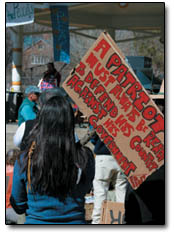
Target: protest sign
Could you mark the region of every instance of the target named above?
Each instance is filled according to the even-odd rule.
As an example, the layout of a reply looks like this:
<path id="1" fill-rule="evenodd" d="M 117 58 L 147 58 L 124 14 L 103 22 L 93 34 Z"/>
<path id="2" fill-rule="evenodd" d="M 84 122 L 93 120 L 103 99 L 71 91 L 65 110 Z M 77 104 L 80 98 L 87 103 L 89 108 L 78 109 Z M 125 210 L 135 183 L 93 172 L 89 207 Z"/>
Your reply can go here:
<path id="1" fill-rule="evenodd" d="M 126 176 L 128 180 L 135 190 L 144 180 L 164 163 L 164 119 L 163 115 L 148 94 L 139 81 L 132 69 L 128 66 L 122 53 L 108 33 L 104 32 L 98 38 L 69 76 L 64 82 L 62 86 L 78 106 L 81 112 L 88 117 L 89 123 L 93 126 L 100 138 L 105 144 L 112 154 Z"/>
<path id="2" fill-rule="evenodd" d="M 101 217 L 100 224 L 124 224 L 124 215 L 125 211 L 124 207 L 124 203 L 121 203 L 109 201 L 104 200 L 102 204 Z"/>

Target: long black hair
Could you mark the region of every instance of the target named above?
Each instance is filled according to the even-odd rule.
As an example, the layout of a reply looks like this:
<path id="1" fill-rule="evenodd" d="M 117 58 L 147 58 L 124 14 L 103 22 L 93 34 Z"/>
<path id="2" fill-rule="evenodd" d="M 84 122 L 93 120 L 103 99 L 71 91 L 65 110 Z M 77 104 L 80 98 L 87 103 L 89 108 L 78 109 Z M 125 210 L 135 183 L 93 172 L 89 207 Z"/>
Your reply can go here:
<path id="1" fill-rule="evenodd" d="M 29 148 L 34 141 L 35 143 L 35 147 L 31 157 L 31 188 L 34 192 L 38 192 L 41 194 L 45 194 L 53 196 L 58 196 L 64 197 L 71 193 L 74 188 L 76 184 L 78 173 L 78 166 L 83 169 L 85 169 L 87 163 L 88 155 L 90 152 L 88 148 L 82 147 L 79 143 L 75 143 L 74 128 L 74 115 L 73 110 L 70 104 L 66 98 L 62 96 L 50 98 L 43 106 L 40 112 L 35 128 L 32 133 L 29 140 Z M 26 154 L 24 158 L 24 165 L 23 171 L 27 171 L 28 164 L 29 160 L 27 154 Z"/>

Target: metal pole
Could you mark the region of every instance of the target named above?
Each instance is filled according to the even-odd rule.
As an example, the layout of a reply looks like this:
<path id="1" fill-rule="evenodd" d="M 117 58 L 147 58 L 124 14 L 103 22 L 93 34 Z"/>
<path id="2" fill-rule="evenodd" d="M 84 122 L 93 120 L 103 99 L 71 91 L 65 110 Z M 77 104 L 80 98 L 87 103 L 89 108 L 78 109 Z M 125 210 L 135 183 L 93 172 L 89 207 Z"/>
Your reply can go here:
<path id="1" fill-rule="evenodd" d="M 21 90 L 21 83 L 22 65 L 22 57 L 23 33 L 23 26 L 20 26 L 16 29 L 18 29 L 18 32 L 16 33 L 12 33 L 13 42 L 12 55 L 12 82 L 11 91 L 16 92 L 20 92 Z"/>

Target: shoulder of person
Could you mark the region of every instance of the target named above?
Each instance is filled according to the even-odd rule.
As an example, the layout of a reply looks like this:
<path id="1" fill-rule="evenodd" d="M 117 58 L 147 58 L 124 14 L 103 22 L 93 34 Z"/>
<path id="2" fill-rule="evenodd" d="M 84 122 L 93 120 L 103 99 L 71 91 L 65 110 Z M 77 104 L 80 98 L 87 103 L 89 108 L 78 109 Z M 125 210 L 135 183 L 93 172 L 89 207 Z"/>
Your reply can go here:
<path id="1" fill-rule="evenodd" d="M 31 108 L 36 104 L 31 104 L 27 103 L 29 104 L 25 104 L 23 107 L 22 111 L 29 110 L 33 109 Z"/>
<path id="2" fill-rule="evenodd" d="M 19 155 L 16 160 L 15 163 L 14 168 L 15 166 L 15 170 L 18 170 L 22 175 L 21 171 L 24 163 L 24 161 L 27 156 L 27 152 L 23 152 L 20 154 Z"/>

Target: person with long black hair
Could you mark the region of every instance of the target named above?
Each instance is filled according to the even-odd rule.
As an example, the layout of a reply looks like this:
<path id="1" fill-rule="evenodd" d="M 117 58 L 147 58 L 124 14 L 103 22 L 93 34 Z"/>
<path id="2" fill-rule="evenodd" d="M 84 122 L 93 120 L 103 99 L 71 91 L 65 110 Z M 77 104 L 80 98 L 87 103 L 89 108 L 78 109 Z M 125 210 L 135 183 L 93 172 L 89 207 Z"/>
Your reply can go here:
<path id="1" fill-rule="evenodd" d="M 15 163 L 14 170 L 13 182 L 11 199 L 11 203 L 16 212 L 19 214 L 26 213 L 26 219 L 25 224 L 85 224 L 85 211 L 84 207 L 85 199 L 85 194 L 91 190 L 95 171 L 94 156 L 89 148 L 81 146 L 80 143 L 75 143 L 74 128 L 74 114 L 71 106 L 67 99 L 60 96 L 50 98 L 44 105 L 41 110 L 34 129 L 30 137 L 28 144 L 28 151 L 20 155 L 19 161 Z"/>

